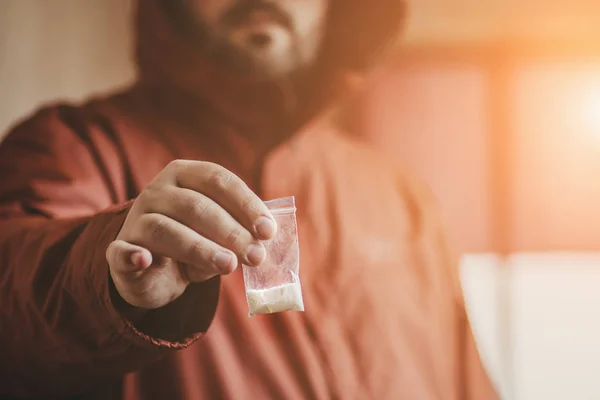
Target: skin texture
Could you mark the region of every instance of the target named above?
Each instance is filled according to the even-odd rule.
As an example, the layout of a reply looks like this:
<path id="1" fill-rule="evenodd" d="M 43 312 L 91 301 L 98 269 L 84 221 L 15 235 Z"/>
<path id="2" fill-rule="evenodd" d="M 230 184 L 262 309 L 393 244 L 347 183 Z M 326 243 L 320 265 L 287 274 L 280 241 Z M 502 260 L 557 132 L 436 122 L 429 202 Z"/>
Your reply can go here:
<path id="1" fill-rule="evenodd" d="M 125 301 L 136 307 L 150 309 L 162 307 L 180 297 L 189 283 L 205 281 L 217 275 L 226 275 L 232 273 L 240 262 L 250 266 L 258 266 L 267 255 L 259 239 L 270 239 L 276 231 L 276 225 L 264 203 L 250 190 L 242 180 L 227 170 L 215 164 L 196 161 L 174 161 L 162 170 L 147 186 L 136 199 L 117 238 L 107 249 L 107 256 L 113 281 L 118 292 Z"/>

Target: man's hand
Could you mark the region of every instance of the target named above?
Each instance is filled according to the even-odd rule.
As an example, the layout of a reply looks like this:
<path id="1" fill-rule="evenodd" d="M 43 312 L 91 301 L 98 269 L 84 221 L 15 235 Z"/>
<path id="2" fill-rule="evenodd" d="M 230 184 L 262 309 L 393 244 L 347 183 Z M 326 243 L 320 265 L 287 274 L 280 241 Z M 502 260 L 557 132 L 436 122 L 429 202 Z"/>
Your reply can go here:
<path id="1" fill-rule="evenodd" d="M 255 267 L 266 259 L 266 251 L 260 240 L 268 240 L 275 234 L 276 224 L 266 206 L 247 186 L 240 178 L 218 165 L 205 162 L 180 160 L 169 163 L 139 195 L 132 206 L 122 228 L 115 241 L 109 245 L 106 255 L 113 281 L 118 292 L 125 301 L 136 307 L 151 309 L 162 307 L 179 297 L 190 282 L 201 282 L 218 275 L 230 274 L 242 263 Z"/>

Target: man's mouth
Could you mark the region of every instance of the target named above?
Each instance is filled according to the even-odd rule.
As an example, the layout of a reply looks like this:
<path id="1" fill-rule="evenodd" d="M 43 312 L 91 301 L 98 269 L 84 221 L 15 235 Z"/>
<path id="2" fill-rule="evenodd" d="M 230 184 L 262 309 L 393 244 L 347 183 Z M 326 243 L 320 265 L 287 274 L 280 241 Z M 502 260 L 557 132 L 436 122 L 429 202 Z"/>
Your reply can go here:
<path id="1" fill-rule="evenodd" d="M 223 23 L 231 27 L 258 27 L 276 24 L 288 29 L 292 28 L 291 27 L 290 19 L 278 8 L 271 3 L 259 2 L 241 2 L 240 6 L 232 9 L 223 16 Z"/>

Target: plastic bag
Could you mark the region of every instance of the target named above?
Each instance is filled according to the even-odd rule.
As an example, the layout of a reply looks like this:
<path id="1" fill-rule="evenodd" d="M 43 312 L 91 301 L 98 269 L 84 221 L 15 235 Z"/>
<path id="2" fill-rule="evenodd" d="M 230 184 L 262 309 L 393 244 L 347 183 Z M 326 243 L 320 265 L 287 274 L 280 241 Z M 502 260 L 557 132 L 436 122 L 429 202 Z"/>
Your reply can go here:
<path id="1" fill-rule="evenodd" d="M 259 267 L 242 266 L 247 300 L 249 308 L 249 316 L 274 313 L 285 311 L 304 311 L 304 307 L 299 274 L 299 250 L 296 217 L 296 210 L 294 197 L 288 197 L 265 202 L 277 224 L 277 232 L 274 238 L 263 242 L 267 253 L 267 258 Z"/>

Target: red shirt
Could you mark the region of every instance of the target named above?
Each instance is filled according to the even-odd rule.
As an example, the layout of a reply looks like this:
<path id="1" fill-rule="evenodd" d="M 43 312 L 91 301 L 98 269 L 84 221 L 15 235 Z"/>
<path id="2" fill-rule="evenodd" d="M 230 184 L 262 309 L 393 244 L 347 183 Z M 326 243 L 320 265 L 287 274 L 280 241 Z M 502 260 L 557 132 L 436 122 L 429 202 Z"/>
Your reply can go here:
<path id="1" fill-rule="evenodd" d="M 429 193 L 371 147 L 341 130 L 330 119 L 317 117 L 309 124 L 284 126 L 275 118 L 262 118 L 254 112 L 231 114 L 232 98 L 224 86 L 197 82 L 205 91 L 189 93 L 143 78 L 141 82 L 123 93 L 75 107 L 60 105 L 48 107 L 18 125 L 0 146 L 0 395 L 43 397 L 81 395 L 87 398 L 158 399 L 493 399 L 497 398 L 478 357 L 465 310 L 456 261 L 446 244 L 434 200 Z M 306 310 L 249 318 L 241 273 L 190 286 L 176 302 L 131 321 L 125 318 L 111 301 L 106 247 L 116 237 L 134 196 L 171 160 L 180 158 L 213 161 L 237 173 L 264 199 L 295 195 L 297 200 L 302 285 Z M 154 78 L 167 70 L 154 68 Z"/>

